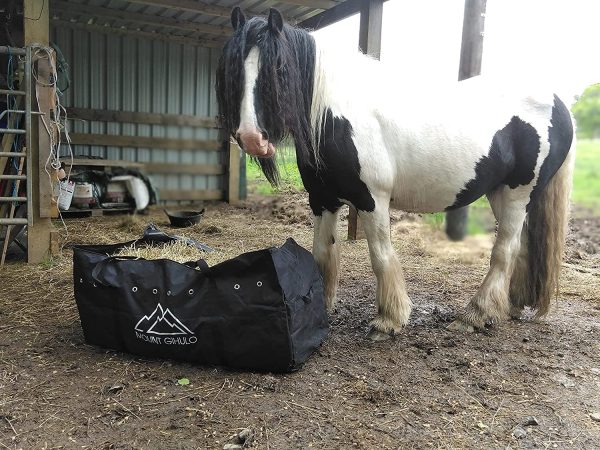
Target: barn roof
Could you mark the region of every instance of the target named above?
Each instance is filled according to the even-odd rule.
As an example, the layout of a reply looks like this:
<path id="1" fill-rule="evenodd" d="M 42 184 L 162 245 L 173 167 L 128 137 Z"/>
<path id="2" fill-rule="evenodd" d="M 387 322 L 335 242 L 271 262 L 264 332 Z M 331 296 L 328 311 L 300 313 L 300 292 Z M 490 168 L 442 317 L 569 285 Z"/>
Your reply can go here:
<path id="1" fill-rule="evenodd" d="M 247 15 L 267 15 L 271 7 L 277 8 L 290 23 L 317 29 L 358 12 L 361 6 L 369 0 L 205 0 L 201 1 L 193 0 L 50 0 L 50 20 L 56 26 L 84 29 L 95 31 L 169 40 L 191 43 L 208 47 L 221 47 L 231 32 L 230 15 L 233 6 L 240 6 Z"/>

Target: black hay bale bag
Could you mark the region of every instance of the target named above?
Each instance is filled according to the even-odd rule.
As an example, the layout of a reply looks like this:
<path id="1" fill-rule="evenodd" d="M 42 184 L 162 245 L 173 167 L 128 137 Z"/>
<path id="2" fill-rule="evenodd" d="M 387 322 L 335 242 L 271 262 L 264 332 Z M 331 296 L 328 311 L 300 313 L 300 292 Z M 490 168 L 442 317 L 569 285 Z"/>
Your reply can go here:
<path id="1" fill-rule="evenodd" d="M 109 256 L 125 246 L 171 241 L 177 239 L 154 230 L 137 241 L 111 245 L 82 245 L 74 247 L 74 290 L 85 339 L 88 343 L 145 356 L 169 358 L 203 364 L 261 371 L 286 372 L 298 369 L 319 346 L 328 333 L 328 321 L 324 303 L 322 278 L 311 254 L 289 238 L 282 247 L 249 252 L 209 268 L 204 262 L 181 264 L 171 260 L 149 260 Z"/>

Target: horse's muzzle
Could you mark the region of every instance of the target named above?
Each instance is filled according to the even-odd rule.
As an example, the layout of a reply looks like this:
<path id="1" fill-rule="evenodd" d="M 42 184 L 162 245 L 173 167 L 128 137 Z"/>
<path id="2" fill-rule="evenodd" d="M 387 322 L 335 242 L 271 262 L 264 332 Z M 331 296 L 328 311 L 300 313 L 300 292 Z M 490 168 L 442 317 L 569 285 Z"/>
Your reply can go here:
<path id="1" fill-rule="evenodd" d="M 263 135 L 263 134 L 255 130 L 239 130 L 236 134 L 236 139 L 243 150 L 251 156 L 264 157 L 269 157 L 273 156 L 275 152 L 275 148 Z"/>

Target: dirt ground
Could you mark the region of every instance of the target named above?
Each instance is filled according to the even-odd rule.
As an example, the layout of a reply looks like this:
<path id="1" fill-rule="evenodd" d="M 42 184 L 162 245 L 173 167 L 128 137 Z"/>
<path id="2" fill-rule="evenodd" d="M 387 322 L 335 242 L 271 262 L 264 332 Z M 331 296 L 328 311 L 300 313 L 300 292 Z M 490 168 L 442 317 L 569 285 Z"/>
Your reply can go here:
<path id="1" fill-rule="evenodd" d="M 410 323 L 402 334 L 389 341 L 374 344 L 365 338 L 374 311 L 375 281 L 371 271 L 365 241 L 342 241 L 342 263 L 339 302 L 330 317 L 330 337 L 298 373 L 283 375 L 236 372 L 169 361 L 145 359 L 85 344 L 72 292 L 71 251 L 64 249 L 63 256 L 33 268 L 11 263 L 0 274 L 0 448 L 188 449 L 223 448 L 241 429 L 250 428 L 254 435 L 245 445 L 262 449 L 329 448 L 600 448 L 600 402 L 600 218 L 575 219 L 562 280 L 562 290 L 552 313 L 543 322 L 511 321 L 475 334 L 456 334 L 445 329 L 474 292 L 487 267 L 492 236 L 475 236 L 459 244 L 446 242 L 441 231 L 424 224 L 419 216 L 397 213 L 392 216 L 393 240 L 402 260 L 414 308 Z M 240 207 L 209 205 L 203 223 L 180 233 L 215 247 L 223 259 L 248 250 L 282 244 L 289 235 L 310 250 L 312 239 L 311 219 L 302 193 L 284 197 L 255 199 Z M 68 235 L 61 231 L 66 242 L 80 243 L 119 242 L 137 237 L 149 220 L 171 231 L 159 210 L 135 220 L 110 217 L 67 221 Z M 176 383 L 183 376 L 191 381 L 187 386 Z M 340 234 L 345 232 L 346 222 L 341 221 Z"/>

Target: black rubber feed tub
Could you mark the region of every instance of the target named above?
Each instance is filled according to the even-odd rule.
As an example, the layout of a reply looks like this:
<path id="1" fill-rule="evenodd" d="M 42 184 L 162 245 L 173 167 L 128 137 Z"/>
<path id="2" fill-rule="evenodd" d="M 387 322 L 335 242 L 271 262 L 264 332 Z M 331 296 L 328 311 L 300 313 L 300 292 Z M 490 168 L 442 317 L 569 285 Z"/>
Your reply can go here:
<path id="1" fill-rule="evenodd" d="M 168 217 L 172 226 L 177 227 L 187 227 L 191 226 L 200 222 L 206 209 L 203 209 L 199 211 L 185 210 L 177 211 L 173 211 L 163 210 Z"/>

